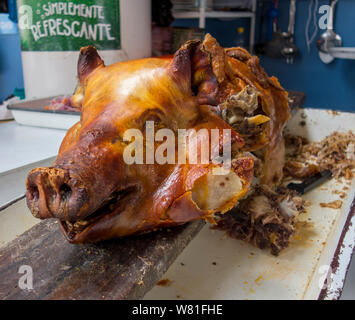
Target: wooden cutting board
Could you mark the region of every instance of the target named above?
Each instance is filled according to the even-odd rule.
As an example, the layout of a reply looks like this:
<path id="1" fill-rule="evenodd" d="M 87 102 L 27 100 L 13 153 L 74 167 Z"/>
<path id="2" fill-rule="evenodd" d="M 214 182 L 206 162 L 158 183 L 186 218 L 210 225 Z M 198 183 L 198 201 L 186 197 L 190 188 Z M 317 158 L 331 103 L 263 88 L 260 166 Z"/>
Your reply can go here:
<path id="1" fill-rule="evenodd" d="M 50 220 L 45 220 L 27 231 L 4 247 L 0 249 L 0 299 L 127 299 L 138 299 L 143 297 L 157 282 L 185 247 L 194 237 L 204 225 L 204 221 L 198 221 L 170 229 L 166 229 L 148 234 L 109 241 L 96 244 L 75 245 L 69 244 L 60 231 L 56 221 Z M 33 290 L 22 290 L 19 286 L 19 280 L 22 275 L 18 272 L 23 265 L 32 267 L 33 273 Z"/>

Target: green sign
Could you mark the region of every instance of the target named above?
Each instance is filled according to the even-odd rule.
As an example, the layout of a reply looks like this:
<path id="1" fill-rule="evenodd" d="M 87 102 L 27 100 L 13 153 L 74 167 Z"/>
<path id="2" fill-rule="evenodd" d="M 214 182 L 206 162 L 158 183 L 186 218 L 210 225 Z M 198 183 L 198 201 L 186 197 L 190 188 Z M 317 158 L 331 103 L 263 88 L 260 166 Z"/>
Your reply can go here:
<path id="1" fill-rule="evenodd" d="M 85 46 L 89 45 L 93 45 L 100 50 L 107 50 L 120 49 L 120 23 L 119 0 L 80 0 L 64 1 L 42 0 L 18 0 L 18 17 L 22 51 L 76 51 Z"/>

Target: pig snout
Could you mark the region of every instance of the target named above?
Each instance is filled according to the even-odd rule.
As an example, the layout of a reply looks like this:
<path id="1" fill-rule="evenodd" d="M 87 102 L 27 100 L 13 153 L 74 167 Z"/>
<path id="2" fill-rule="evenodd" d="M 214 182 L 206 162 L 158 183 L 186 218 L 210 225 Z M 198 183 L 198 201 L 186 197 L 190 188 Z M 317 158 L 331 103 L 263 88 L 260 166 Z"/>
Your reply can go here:
<path id="1" fill-rule="evenodd" d="M 68 170 L 50 167 L 52 168 L 37 168 L 32 170 L 28 175 L 26 185 L 27 190 L 26 195 L 27 204 L 34 216 L 41 219 L 50 218 L 57 218 L 61 220 L 74 221 L 85 218 L 83 216 L 86 211 L 88 197 L 86 188 L 83 185 L 78 179 L 71 177 Z"/>

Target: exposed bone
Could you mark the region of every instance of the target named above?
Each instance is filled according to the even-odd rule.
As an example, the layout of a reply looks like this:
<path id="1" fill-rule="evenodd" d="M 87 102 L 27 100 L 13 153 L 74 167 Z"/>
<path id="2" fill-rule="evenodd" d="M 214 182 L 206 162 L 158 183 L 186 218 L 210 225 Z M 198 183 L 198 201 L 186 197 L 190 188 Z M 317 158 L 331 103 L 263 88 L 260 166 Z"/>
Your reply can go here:
<path id="1" fill-rule="evenodd" d="M 264 115 L 263 115 L 260 114 L 255 116 L 247 118 L 248 123 L 251 125 L 258 125 L 263 124 L 271 120 L 270 119 L 270 118 Z"/>
<path id="2" fill-rule="evenodd" d="M 220 105 L 222 109 L 227 109 L 232 116 L 230 116 L 229 119 L 224 119 L 230 123 L 230 117 L 235 116 L 235 113 L 240 113 L 240 111 L 244 112 L 249 115 L 252 115 L 255 110 L 257 109 L 258 105 L 258 93 L 256 89 L 250 86 L 246 86 L 243 90 L 236 94 L 229 97 L 227 101 Z"/>
<path id="3" fill-rule="evenodd" d="M 197 180 L 196 181 L 192 190 L 192 198 L 199 208 L 203 210 L 218 210 L 223 207 L 226 203 L 232 199 L 241 192 L 243 187 L 241 179 L 231 170 L 230 173 L 225 175 L 215 175 L 211 172 Z"/>

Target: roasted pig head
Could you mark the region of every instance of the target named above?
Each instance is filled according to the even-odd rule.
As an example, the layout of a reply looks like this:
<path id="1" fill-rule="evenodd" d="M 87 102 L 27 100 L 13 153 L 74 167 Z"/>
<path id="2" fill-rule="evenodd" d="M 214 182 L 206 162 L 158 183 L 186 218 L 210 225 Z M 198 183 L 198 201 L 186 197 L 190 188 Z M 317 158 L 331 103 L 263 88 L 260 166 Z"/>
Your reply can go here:
<path id="1" fill-rule="evenodd" d="M 82 112 L 80 121 L 68 130 L 53 166 L 32 169 L 27 178 L 27 204 L 34 216 L 42 219 L 59 218 L 61 229 L 71 243 L 92 242 L 146 232 L 162 227 L 174 226 L 198 219 L 205 219 L 212 222 L 215 213 L 222 213 L 232 208 L 249 189 L 253 176 L 254 156 L 247 152 L 266 146 L 270 140 L 273 146 L 283 139 L 274 133 L 284 125 L 277 123 L 278 114 L 272 99 L 274 90 L 276 98 L 285 99 L 284 92 L 274 80 L 267 82 L 264 86 L 271 86 L 270 92 L 265 89 L 253 71 L 256 67 L 253 63 L 248 67 L 236 52 L 226 52 L 214 43 L 212 48 L 210 36 L 207 42 L 189 41 L 178 50 L 172 59 L 151 58 L 133 61 L 120 62 L 106 67 L 93 46 L 81 48 L 78 65 L 79 84 L 72 99 L 72 104 L 81 107 Z M 262 127 L 257 134 L 257 143 L 249 135 L 248 146 L 234 124 L 239 122 L 229 121 L 231 116 L 238 112 L 232 99 L 250 103 L 243 94 L 237 97 L 247 86 L 253 100 L 253 110 L 240 115 L 253 117 L 256 124 L 269 123 L 267 128 Z M 174 133 L 174 140 L 157 135 L 151 144 L 139 145 L 137 137 L 126 133 L 141 133 L 144 141 L 148 141 L 148 129 L 153 129 L 156 134 L 160 128 Z M 184 152 L 186 161 L 177 161 L 182 152 L 176 150 L 179 130 L 185 130 L 187 137 Z M 229 166 L 215 160 L 222 157 L 224 147 L 229 148 L 230 159 Z M 155 161 L 154 154 L 160 153 L 163 157 L 170 152 L 165 161 Z M 145 161 L 126 161 L 127 150 L 131 150 L 129 159 L 142 159 Z M 216 130 L 220 133 L 216 144 L 211 137 Z M 202 157 L 205 146 L 209 149 L 208 158 Z M 191 140 L 196 142 L 196 148 L 190 150 Z M 225 140 L 222 136 L 223 130 L 228 133 Z M 201 128 L 205 134 L 199 135 Z M 264 96 L 268 103 L 262 101 Z"/>

